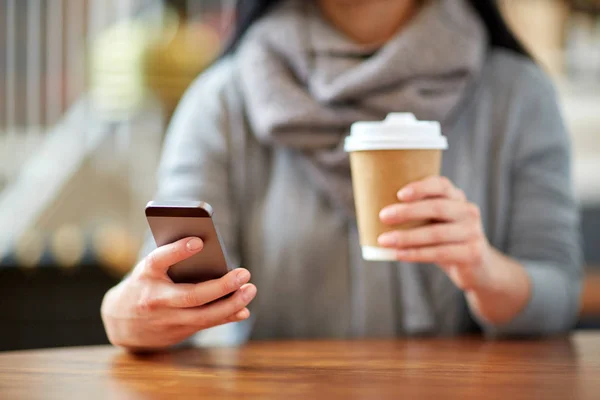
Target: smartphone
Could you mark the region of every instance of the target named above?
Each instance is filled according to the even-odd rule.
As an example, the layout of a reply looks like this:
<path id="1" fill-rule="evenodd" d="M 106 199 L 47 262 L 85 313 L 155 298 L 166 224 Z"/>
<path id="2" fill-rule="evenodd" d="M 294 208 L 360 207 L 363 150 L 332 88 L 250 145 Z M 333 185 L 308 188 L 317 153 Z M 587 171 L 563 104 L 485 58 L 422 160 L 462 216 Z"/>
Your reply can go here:
<path id="1" fill-rule="evenodd" d="M 172 266 L 168 272 L 170 278 L 176 283 L 198 283 L 219 278 L 228 273 L 230 269 L 221 239 L 213 222 L 213 209 L 208 203 L 200 201 L 187 201 L 157 202 L 151 201 L 146 205 L 145 212 L 148 223 L 157 246 L 166 245 L 187 237 L 200 237 L 205 243 L 202 251 L 191 257 Z"/>

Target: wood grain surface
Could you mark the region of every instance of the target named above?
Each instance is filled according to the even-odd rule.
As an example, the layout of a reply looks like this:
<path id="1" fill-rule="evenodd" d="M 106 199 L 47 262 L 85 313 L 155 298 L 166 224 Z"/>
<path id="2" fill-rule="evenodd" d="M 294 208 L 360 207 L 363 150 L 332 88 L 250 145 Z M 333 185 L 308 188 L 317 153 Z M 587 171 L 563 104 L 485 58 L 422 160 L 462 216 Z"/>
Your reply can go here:
<path id="1" fill-rule="evenodd" d="M 409 339 L 360 341 L 255 342 L 240 348 L 186 349 L 161 354 L 134 356 L 112 347 L 96 347 L 17 352 L 0 354 L 0 399 L 275 399 L 510 399 L 600 399 L 600 334 L 580 334 L 568 339 L 504 341 L 488 341 L 477 338 L 451 339 Z"/>

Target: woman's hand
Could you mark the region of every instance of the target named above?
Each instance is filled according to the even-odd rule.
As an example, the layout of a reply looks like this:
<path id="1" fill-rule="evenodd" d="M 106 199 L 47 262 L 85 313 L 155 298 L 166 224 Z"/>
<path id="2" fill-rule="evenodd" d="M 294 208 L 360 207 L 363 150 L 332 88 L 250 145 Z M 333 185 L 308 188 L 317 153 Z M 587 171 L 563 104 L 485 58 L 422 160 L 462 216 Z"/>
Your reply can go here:
<path id="1" fill-rule="evenodd" d="M 433 221 L 428 225 L 405 230 L 391 231 L 380 236 L 379 241 L 380 245 L 397 249 L 397 258 L 401 261 L 438 264 L 457 286 L 466 292 L 468 303 L 472 310 L 484 320 L 493 324 L 502 324 L 511 320 L 525 307 L 531 294 L 531 283 L 525 270 L 518 262 L 502 254 L 490 246 L 483 231 L 479 208 L 474 204 L 467 201 L 465 194 L 444 177 L 433 177 L 407 185 L 397 195 L 402 203 L 391 205 L 382 210 L 380 216 L 382 222 L 392 225 L 418 221 Z"/>
<path id="2" fill-rule="evenodd" d="M 388 206 L 381 211 L 380 218 L 385 224 L 394 225 L 418 221 L 434 221 L 428 225 L 411 229 L 392 231 L 379 236 L 379 245 L 397 249 L 397 258 L 401 261 L 438 264 L 459 288 L 469 291 L 490 283 L 491 271 L 487 269 L 490 247 L 483 231 L 479 209 L 475 204 L 468 202 L 463 191 L 457 188 L 446 178 L 436 176 L 408 185 L 397 194 L 401 203 Z"/>
<path id="3" fill-rule="evenodd" d="M 188 238 L 156 249 L 137 265 L 130 276 L 108 292 L 103 301 L 101 312 L 108 338 L 115 345 L 132 350 L 148 350 L 166 348 L 182 341 L 198 331 L 211 327 L 248 318 L 250 314 L 246 307 L 255 296 L 257 287 L 249 283 L 250 273 L 244 269 L 236 269 L 219 279 L 197 284 L 174 284 L 166 273 L 171 266 L 194 255 L 202 250 L 203 242 L 197 238 Z M 220 299 L 230 293 L 235 293 L 226 299 Z"/>

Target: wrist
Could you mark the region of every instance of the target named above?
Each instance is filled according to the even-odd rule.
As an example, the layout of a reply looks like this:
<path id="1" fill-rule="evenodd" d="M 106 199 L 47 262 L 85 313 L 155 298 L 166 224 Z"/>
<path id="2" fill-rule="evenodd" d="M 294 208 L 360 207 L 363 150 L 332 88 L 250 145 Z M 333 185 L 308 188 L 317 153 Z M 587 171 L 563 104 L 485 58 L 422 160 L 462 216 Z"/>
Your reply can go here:
<path id="1" fill-rule="evenodd" d="M 482 267 L 485 271 L 482 283 L 466 293 L 467 300 L 471 309 L 487 322 L 497 325 L 509 322 L 521 311 L 525 308 L 531 294 L 531 285 L 529 277 L 526 271 L 519 263 L 490 247 L 489 255 L 486 264 Z"/>
<path id="2" fill-rule="evenodd" d="M 498 255 L 496 251 L 490 246 L 488 244 L 483 261 L 477 268 L 479 270 L 477 282 L 474 286 L 465 292 L 468 294 L 484 297 L 497 296 L 501 294 L 505 289 L 507 282 L 506 272 L 505 269 L 494 267 L 499 264 Z"/>

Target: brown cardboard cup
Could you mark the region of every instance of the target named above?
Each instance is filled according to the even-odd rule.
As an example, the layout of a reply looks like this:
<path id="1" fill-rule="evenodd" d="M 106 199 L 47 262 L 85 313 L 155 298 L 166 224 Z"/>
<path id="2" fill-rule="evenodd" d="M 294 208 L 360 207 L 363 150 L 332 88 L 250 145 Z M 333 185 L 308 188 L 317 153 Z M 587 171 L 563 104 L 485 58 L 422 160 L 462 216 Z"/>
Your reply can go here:
<path id="1" fill-rule="evenodd" d="M 379 216 L 381 210 L 385 207 L 399 202 L 397 195 L 398 191 L 409 183 L 421 180 L 430 176 L 439 175 L 441 167 L 442 150 L 429 149 L 425 150 L 385 150 L 357 151 L 350 154 L 353 187 L 360 240 L 364 259 L 377 261 L 396 260 L 395 250 L 380 248 L 378 244 L 378 237 L 382 234 L 392 230 L 405 229 L 423 225 L 428 221 L 413 222 L 395 226 L 386 225 L 381 222 Z"/>
<path id="2" fill-rule="evenodd" d="M 382 209 L 388 206 L 399 202 L 397 195 L 398 191 L 410 183 L 440 174 L 441 168 L 442 153 L 448 146 L 447 139 L 442 135 L 440 124 L 434 121 L 418 121 L 414 115 L 406 113 L 392 113 L 383 121 L 353 123 L 351 135 L 346 138 L 345 149 L 350 153 L 350 157 L 356 213 L 363 258 L 374 261 L 389 261 L 396 260 L 396 250 L 384 248 L 378 246 L 378 237 L 382 234 L 393 230 L 406 229 L 427 224 L 429 221 L 416 221 L 396 226 L 384 225 L 380 220 L 379 216 Z"/>

